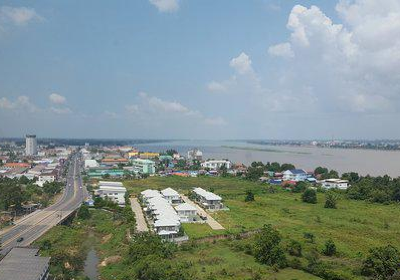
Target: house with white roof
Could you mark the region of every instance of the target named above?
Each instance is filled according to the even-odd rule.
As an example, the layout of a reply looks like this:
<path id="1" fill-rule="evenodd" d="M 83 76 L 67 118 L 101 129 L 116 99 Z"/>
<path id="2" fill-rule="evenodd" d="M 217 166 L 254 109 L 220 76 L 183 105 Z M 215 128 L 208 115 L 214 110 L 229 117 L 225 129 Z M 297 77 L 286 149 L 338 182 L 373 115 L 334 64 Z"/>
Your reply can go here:
<path id="1" fill-rule="evenodd" d="M 100 181 L 99 184 L 99 188 L 95 191 L 95 195 L 97 195 L 104 199 L 109 199 L 115 202 L 119 205 L 125 205 L 125 199 L 126 189 L 121 182 L 116 182 Z"/>
<path id="2" fill-rule="evenodd" d="M 164 198 L 165 199 L 171 204 L 177 204 L 181 202 L 181 198 L 178 192 L 173 189 L 168 187 L 168 188 L 161 190 L 161 193 Z"/>
<path id="3" fill-rule="evenodd" d="M 146 190 L 141 193 L 142 199 L 146 206 L 144 209 L 148 217 L 149 217 L 154 221 L 153 225 L 155 232 L 163 238 L 168 239 L 172 239 L 178 235 L 181 223 L 180 218 L 175 210 L 167 199 L 165 199 L 161 193 L 155 190 Z"/>
<path id="4" fill-rule="evenodd" d="M 194 187 L 193 192 L 195 199 L 203 208 L 207 209 L 218 210 L 223 208 L 222 199 L 221 197 L 211 192 L 205 190 L 201 188 L 195 188 Z"/>
<path id="5" fill-rule="evenodd" d="M 181 222 L 188 222 L 195 221 L 195 219 L 197 216 L 197 209 L 195 206 L 188 203 L 183 203 L 176 206 L 175 205 L 175 209 L 179 217 Z"/>
<path id="6" fill-rule="evenodd" d="M 283 171 L 283 180 L 286 181 L 294 181 L 298 182 L 302 181 L 306 181 L 308 177 L 310 177 L 306 171 L 302 169 L 294 169 L 290 170 L 286 170 L 284 173 Z"/>
<path id="7" fill-rule="evenodd" d="M 331 189 L 335 188 L 344 190 L 348 188 L 349 186 L 349 182 L 348 180 L 336 179 L 326 179 L 321 182 L 322 187 L 326 189 Z"/>
<path id="8" fill-rule="evenodd" d="M 141 192 L 141 197 L 143 202 L 146 203 L 147 203 L 149 199 L 156 197 L 162 198 L 162 196 L 160 192 L 156 190 L 147 189 L 147 190 Z"/>

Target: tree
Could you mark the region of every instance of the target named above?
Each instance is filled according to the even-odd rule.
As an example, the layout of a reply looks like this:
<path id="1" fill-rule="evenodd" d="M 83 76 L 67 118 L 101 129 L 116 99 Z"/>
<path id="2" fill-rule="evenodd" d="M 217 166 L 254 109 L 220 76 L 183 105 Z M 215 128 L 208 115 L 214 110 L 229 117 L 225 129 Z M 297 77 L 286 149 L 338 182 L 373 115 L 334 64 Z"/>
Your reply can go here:
<path id="1" fill-rule="evenodd" d="M 303 192 L 307 189 L 308 185 L 306 182 L 303 182 L 301 181 L 299 182 L 293 187 L 291 191 L 294 193 L 299 193 Z"/>
<path id="2" fill-rule="evenodd" d="M 85 220 L 90 218 L 91 216 L 88 205 L 82 204 L 77 213 L 77 217 L 80 219 Z"/>
<path id="3" fill-rule="evenodd" d="M 337 196 L 334 192 L 330 191 L 326 193 L 326 199 L 324 207 L 327 208 L 335 209 L 337 208 L 336 204 L 337 200 Z"/>
<path id="4" fill-rule="evenodd" d="M 260 232 L 256 235 L 255 239 L 254 250 L 255 259 L 259 262 L 271 266 L 276 266 L 280 268 L 286 267 L 287 263 L 285 255 L 283 250 L 280 244 L 281 240 L 281 237 L 278 231 L 274 229 L 271 225 L 264 225 Z"/>
<path id="5" fill-rule="evenodd" d="M 399 271 L 400 263 L 400 255 L 398 250 L 394 246 L 389 245 L 382 247 L 372 248 L 369 252 L 369 254 L 363 263 L 362 270 L 362 275 L 372 277 L 375 279 L 383 280 L 388 279 L 397 272 Z"/>
<path id="6" fill-rule="evenodd" d="M 350 183 L 351 184 L 358 182 L 360 179 L 360 177 L 358 173 L 354 172 L 349 172 L 351 173 L 346 173 L 342 174 L 342 179 L 344 180 L 348 180 Z"/>
<path id="7" fill-rule="evenodd" d="M 302 256 L 302 248 L 301 243 L 295 240 L 290 240 L 289 244 L 287 246 L 287 251 L 288 251 L 290 255 L 300 257 Z"/>
<path id="8" fill-rule="evenodd" d="M 314 189 L 310 189 L 310 188 L 306 190 L 305 191 L 302 195 L 302 201 L 307 203 L 316 204 L 317 202 L 317 198 L 316 191 Z"/>
<path id="9" fill-rule="evenodd" d="M 251 202 L 255 200 L 254 195 L 254 194 L 251 190 L 247 190 L 246 193 L 245 202 Z"/>
<path id="10" fill-rule="evenodd" d="M 327 256 L 332 256 L 336 254 L 336 246 L 334 242 L 332 241 L 334 240 L 328 239 L 330 240 L 326 241 L 324 249 L 322 251 L 323 254 Z"/>
<path id="11" fill-rule="evenodd" d="M 295 169 L 295 166 L 293 164 L 285 163 L 281 165 L 280 170 L 283 171 Z"/>

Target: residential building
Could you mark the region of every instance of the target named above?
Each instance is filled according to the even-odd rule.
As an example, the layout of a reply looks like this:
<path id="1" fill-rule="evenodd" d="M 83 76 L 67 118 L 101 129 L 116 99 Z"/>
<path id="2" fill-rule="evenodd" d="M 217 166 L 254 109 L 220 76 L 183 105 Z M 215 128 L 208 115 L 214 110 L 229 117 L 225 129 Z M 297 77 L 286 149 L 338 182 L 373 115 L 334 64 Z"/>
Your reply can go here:
<path id="1" fill-rule="evenodd" d="M 203 156 L 202 150 L 201 152 L 199 149 L 192 149 L 194 150 L 189 150 L 187 153 L 188 160 L 196 160 L 201 161 Z"/>
<path id="2" fill-rule="evenodd" d="M 37 142 L 36 135 L 26 135 L 26 143 L 25 154 L 28 156 L 36 156 L 38 152 L 37 147 Z"/>
<path id="3" fill-rule="evenodd" d="M 39 249 L 31 248 L 25 248 L 14 247 L 7 254 L 0 262 L 0 280 L 47 280 L 49 276 L 49 267 L 50 257 L 43 257 L 39 256 Z"/>
<path id="4" fill-rule="evenodd" d="M 321 184 L 323 188 L 330 189 L 335 188 L 344 190 L 348 188 L 349 186 L 349 182 L 348 180 L 334 179 L 327 179 L 323 181 L 322 182 Z"/>
<path id="5" fill-rule="evenodd" d="M 196 202 L 198 202 L 203 208 L 207 209 L 218 210 L 223 208 L 222 199 L 221 197 L 211 192 L 205 190 L 201 188 L 195 188 L 194 187 L 193 192 Z"/>
<path id="6" fill-rule="evenodd" d="M 44 171 L 38 176 L 38 180 L 35 182 L 38 186 L 43 187 L 44 184 L 48 182 L 55 182 L 57 179 L 58 172 L 55 168 L 54 170 L 46 171 Z"/>
<path id="7" fill-rule="evenodd" d="M 91 159 L 87 159 L 86 161 L 85 159 L 84 165 L 85 169 L 96 168 L 97 168 L 99 167 L 99 163 L 95 160 Z"/>
<path id="8" fill-rule="evenodd" d="M 133 159 L 132 162 L 133 170 L 135 173 L 144 174 L 154 174 L 155 172 L 155 162 L 147 159 Z"/>
<path id="9" fill-rule="evenodd" d="M 283 180 L 286 181 L 294 181 L 298 182 L 301 181 L 305 181 L 310 177 L 308 173 L 305 170 L 301 169 L 294 169 L 290 170 L 286 170 L 284 173 L 283 171 Z"/>
<path id="10" fill-rule="evenodd" d="M 181 198 L 178 192 L 171 188 L 167 188 L 163 190 L 162 189 L 161 193 L 164 199 L 165 199 L 171 204 L 177 204 L 181 202 Z"/>
<path id="11" fill-rule="evenodd" d="M 151 152 L 140 152 L 139 156 L 142 160 L 143 159 L 158 158 L 160 155 L 159 153 Z"/>
<path id="12" fill-rule="evenodd" d="M 108 158 L 104 158 L 101 162 L 102 165 L 111 166 L 122 164 L 126 164 L 130 161 L 128 159 L 120 157 L 106 157 Z"/>
<path id="13" fill-rule="evenodd" d="M 181 224 L 180 219 L 176 211 L 171 205 L 158 191 L 154 190 L 148 190 L 141 192 L 142 197 L 142 201 L 148 206 L 144 209 L 147 215 L 151 218 L 155 232 L 163 238 L 171 240 L 178 236 Z"/>
<path id="14" fill-rule="evenodd" d="M 228 160 L 209 160 L 202 163 L 201 162 L 201 166 L 204 168 L 207 168 L 213 170 L 217 170 L 223 167 L 224 166 L 228 169 L 230 169 L 232 165 L 232 163 Z"/>
<path id="15" fill-rule="evenodd" d="M 125 205 L 125 199 L 126 189 L 121 182 L 100 181 L 99 184 L 99 188 L 95 191 L 95 195 L 97 195 L 103 198 L 104 199 L 109 199 L 115 202 L 119 205 Z"/>
<path id="16" fill-rule="evenodd" d="M 197 216 L 197 209 L 195 206 L 188 203 L 183 203 L 176 206 L 175 205 L 175 209 L 179 217 L 181 222 L 188 222 L 195 221 Z"/>

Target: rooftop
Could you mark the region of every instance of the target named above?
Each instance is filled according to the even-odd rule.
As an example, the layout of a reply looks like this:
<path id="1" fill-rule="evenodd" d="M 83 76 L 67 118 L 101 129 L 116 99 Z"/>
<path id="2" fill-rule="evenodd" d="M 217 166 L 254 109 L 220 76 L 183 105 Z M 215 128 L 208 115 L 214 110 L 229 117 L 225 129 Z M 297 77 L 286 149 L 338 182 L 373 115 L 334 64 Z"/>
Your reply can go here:
<path id="1" fill-rule="evenodd" d="M 0 262 L 0 280 L 35 280 L 39 279 L 42 274 L 46 272 L 50 259 L 49 257 L 42 257 L 38 256 L 39 249 L 25 248 L 13 248 Z"/>

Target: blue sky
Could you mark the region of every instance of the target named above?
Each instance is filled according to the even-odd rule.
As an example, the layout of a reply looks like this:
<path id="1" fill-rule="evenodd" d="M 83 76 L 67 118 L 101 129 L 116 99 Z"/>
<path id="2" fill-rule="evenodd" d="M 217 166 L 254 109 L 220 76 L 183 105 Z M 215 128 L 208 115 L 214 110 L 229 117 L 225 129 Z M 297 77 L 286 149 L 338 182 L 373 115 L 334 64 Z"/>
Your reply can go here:
<path id="1" fill-rule="evenodd" d="M 21 136 L 27 133 L 35 133 L 42 137 L 162 138 L 206 138 L 210 139 L 249 138 L 285 138 L 300 139 L 323 138 L 398 138 L 400 133 L 388 127 L 397 124 L 399 84 L 398 80 L 399 42 L 393 36 L 400 34 L 400 8 L 396 1 L 387 0 L 378 5 L 371 0 L 344 1 L 212 0 L 139 0 L 131 1 L 0 1 L 0 136 Z M 385 77 L 389 72 L 393 79 Z"/>

